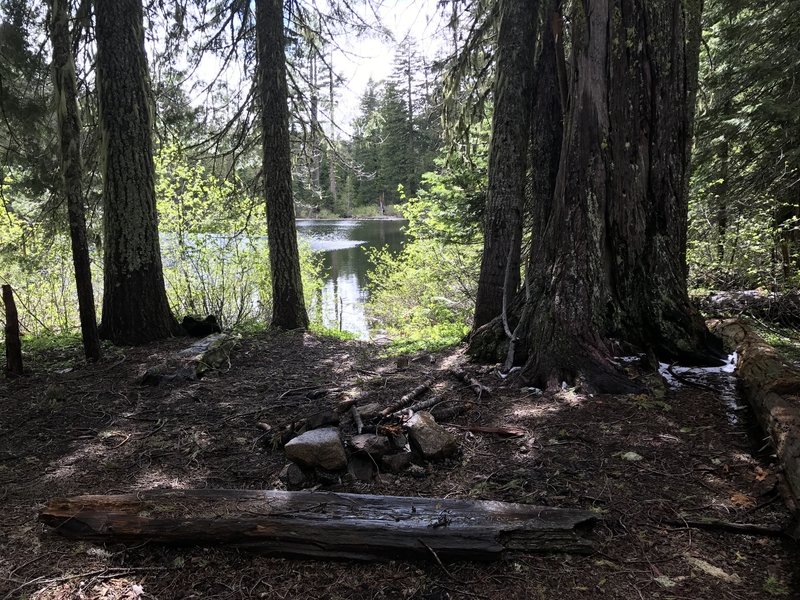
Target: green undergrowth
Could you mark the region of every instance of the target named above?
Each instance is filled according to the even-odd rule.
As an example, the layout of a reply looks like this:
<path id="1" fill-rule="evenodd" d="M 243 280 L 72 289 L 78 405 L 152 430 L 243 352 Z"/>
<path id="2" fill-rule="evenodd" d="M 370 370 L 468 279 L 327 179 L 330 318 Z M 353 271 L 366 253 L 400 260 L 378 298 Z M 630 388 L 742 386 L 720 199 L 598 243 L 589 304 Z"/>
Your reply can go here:
<path id="1" fill-rule="evenodd" d="M 437 352 L 458 345 L 469 332 L 469 326 L 458 323 L 441 323 L 409 331 L 394 332 L 396 336 L 386 348 L 386 355 L 391 356 L 413 354 L 424 351 L 429 352 Z"/>
<path id="2" fill-rule="evenodd" d="M 751 320 L 749 324 L 766 342 L 778 350 L 784 357 L 793 362 L 800 362 L 800 330 L 793 328 Z"/>

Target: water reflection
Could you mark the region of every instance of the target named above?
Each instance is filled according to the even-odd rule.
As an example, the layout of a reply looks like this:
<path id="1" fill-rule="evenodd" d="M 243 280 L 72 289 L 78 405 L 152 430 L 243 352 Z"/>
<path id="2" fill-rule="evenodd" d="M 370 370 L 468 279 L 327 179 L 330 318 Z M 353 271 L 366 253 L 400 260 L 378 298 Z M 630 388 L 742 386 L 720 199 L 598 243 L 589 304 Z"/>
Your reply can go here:
<path id="1" fill-rule="evenodd" d="M 372 266 L 367 256 L 367 249 L 385 247 L 394 252 L 400 251 L 406 238 L 401 228 L 407 223 L 401 220 L 364 220 L 341 219 L 337 220 L 297 220 L 298 235 L 310 244 L 312 250 L 321 253 L 326 275 L 324 286 L 311 309 L 312 317 L 319 316 L 326 327 L 352 332 L 364 339 L 369 338 L 369 328 L 364 309 L 365 302 L 368 298 L 367 273 Z"/>

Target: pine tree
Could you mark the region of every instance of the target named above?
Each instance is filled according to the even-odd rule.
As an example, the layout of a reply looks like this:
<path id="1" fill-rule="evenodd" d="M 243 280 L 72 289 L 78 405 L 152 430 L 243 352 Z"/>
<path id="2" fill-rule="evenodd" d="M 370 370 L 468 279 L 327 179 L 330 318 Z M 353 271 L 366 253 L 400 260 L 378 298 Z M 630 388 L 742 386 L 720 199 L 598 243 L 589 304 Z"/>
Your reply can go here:
<path id="1" fill-rule="evenodd" d="M 100 336 L 117 344 L 140 344 L 174 335 L 179 331 L 167 300 L 162 268 L 156 209 L 149 79 L 144 43 L 142 0 L 95 0 L 97 51 L 97 87 L 99 100 L 103 163 L 104 285 L 103 309 Z"/>

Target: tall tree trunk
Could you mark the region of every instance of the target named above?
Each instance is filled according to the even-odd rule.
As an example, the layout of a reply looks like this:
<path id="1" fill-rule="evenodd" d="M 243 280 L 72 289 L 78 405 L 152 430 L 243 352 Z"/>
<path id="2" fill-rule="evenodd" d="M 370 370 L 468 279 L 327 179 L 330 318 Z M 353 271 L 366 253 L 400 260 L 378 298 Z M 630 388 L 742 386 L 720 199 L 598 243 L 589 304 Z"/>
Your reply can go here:
<path id="1" fill-rule="evenodd" d="M 319 119 L 318 69 L 316 51 L 313 47 L 309 61 L 309 82 L 311 87 L 310 110 L 311 114 L 310 133 L 311 157 L 311 190 L 318 205 L 321 203 L 321 148 L 320 139 L 321 135 Z"/>
<path id="2" fill-rule="evenodd" d="M 256 20 L 258 55 L 258 82 L 261 107 L 263 162 L 267 208 L 268 237 L 273 297 L 272 327 L 285 329 L 306 328 L 309 322 L 304 302 L 296 230 L 294 204 L 292 194 L 289 134 L 288 95 L 284 46 L 283 11 L 283 0 L 256 0 Z"/>
<path id="3" fill-rule="evenodd" d="M 338 208 L 338 195 L 336 175 L 334 146 L 335 142 L 336 127 L 334 118 L 335 104 L 334 81 L 334 73 L 332 64 L 333 58 L 332 52 L 329 59 L 329 105 L 330 135 L 328 147 L 328 153 L 329 189 L 331 195 L 333 212 L 336 212 Z"/>
<path id="4" fill-rule="evenodd" d="M 53 69 L 56 110 L 60 139 L 61 172 L 64 192 L 67 203 L 71 244 L 77 291 L 82 338 L 85 356 L 90 360 L 98 360 L 101 355 L 100 340 L 98 334 L 83 202 L 81 181 L 82 167 L 80 144 L 80 117 L 78 109 L 74 60 L 72 54 L 66 0 L 50 0 L 51 18 L 51 40 L 53 48 Z"/>
<path id="5" fill-rule="evenodd" d="M 510 300 L 518 288 L 520 280 L 520 265 L 526 166 L 529 139 L 530 105 L 534 75 L 534 56 L 538 0 L 501 0 L 494 99 L 495 104 L 489 164 L 489 182 L 484 229 L 484 244 L 475 307 L 474 328 L 478 328 L 502 313 L 504 297 Z"/>
<path id="6" fill-rule="evenodd" d="M 100 336 L 117 344 L 140 344 L 177 334 L 179 329 L 168 304 L 163 276 L 156 210 L 149 77 L 144 46 L 142 0 L 95 0 L 97 52 L 97 86 L 100 105 L 100 123 L 104 172 L 104 297 Z"/>
<path id="7" fill-rule="evenodd" d="M 564 380 L 583 382 L 588 389 L 626 392 L 636 388 L 611 363 L 614 339 L 654 352 L 665 359 L 702 362 L 719 353 L 698 312 L 690 305 L 687 292 L 686 249 L 688 170 L 699 42 L 700 3 L 684 3 L 667 0 L 597 0 L 589 10 L 584 2 L 575 5 L 569 115 L 566 121 L 559 173 L 551 214 L 532 279 L 534 306 L 529 312 L 528 340 L 529 358 L 523 373 L 530 381 L 551 386 Z"/>

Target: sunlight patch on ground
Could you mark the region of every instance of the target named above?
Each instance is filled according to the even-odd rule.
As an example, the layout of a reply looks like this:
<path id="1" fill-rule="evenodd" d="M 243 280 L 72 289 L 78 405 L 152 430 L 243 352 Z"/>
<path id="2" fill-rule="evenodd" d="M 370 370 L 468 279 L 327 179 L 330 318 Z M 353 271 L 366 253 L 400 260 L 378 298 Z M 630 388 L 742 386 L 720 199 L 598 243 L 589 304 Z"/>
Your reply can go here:
<path id="1" fill-rule="evenodd" d="M 197 470 L 193 471 L 192 476 L 187 478 L 182 478 L 166 474 L 159 469 L 151 469 L 140 474 L 136 481 L 132 482 L 132 489 L 138 490 L 153 489 L 182 489 L 200 487 L 205 487 L 205 482 L 208 478 L 209 474 L 207 470 Z"/>
<path id="2" fill-rule="evenodd" d="M 81 473 L 86 470 L 84 462 L 92 461 L 100 463 L 105 456 L 107 448 L 103 445 L 95 442 L 90 442 L 77 449 L 72 453 L 62 457 L 55 461 L 51 462 L 43 477 L 46 481 L 61 480 L 73 477 Z"/>

